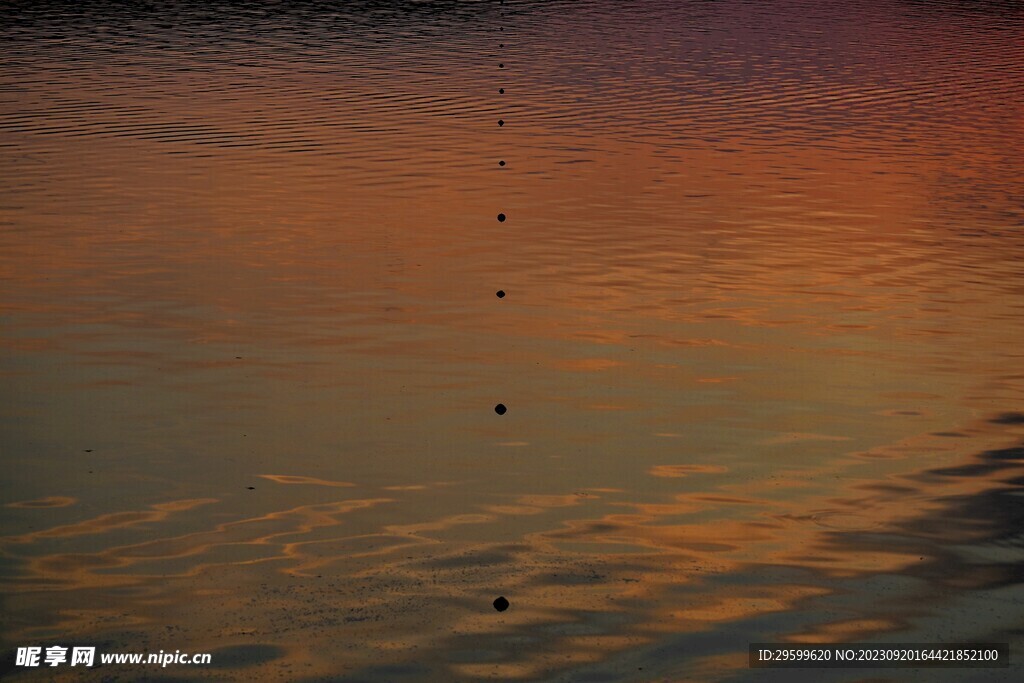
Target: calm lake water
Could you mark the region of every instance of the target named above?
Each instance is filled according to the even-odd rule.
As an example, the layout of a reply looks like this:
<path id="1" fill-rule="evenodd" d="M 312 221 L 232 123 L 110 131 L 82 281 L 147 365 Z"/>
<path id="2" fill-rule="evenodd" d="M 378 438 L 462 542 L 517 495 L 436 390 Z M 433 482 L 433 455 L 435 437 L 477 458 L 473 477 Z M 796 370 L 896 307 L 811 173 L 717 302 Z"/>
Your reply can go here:
<path id="1" fill-rule="evenodd" d="M 16 680 L 563 681 L 1020 681 L 1024 634 L 1024 5 L 1007 1 L 486 2 L 344 3 L 3 3 L 0 81 L 0 362 L 2 647 L 5 665 Z M 749 670 L 747 643 L 760 642 L 1010 642 L 1014 666 L 999 670 Z M 12 669 L 16 646 L 94 645 L 102 652 L 213 652 L 214 666 Z"/>

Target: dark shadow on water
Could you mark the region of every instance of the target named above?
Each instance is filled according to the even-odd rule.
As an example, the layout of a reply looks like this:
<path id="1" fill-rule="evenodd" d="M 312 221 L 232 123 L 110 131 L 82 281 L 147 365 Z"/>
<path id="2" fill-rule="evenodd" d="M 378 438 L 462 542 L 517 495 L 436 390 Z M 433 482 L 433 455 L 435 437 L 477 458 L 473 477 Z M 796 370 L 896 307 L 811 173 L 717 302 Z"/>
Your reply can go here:
<path id="1" fill-rule="evenodd" d="M 976 494 L 946 498 L 943 514 L 927 516 L 902 525 L 900 533 L 932 542 L 940 546 L 966 545 L 1017 550 L 1013 553 L 1003 553 L 1006 559 L 990 559 L 986 562 L 958 560 L 955 553 L 947 554 L 943 562 L 929 563 L 924 576 L 937 584 L 978 589 L 990 589 L 1024 582 L 1024 562 L 1019 551 L 1024 545 L 1024 443 L 1017 446 L 986 451 L 976 456 L 976 462 L 962 466 L 929 470 L 926 475 L 950 478 L 982 477 L 998 481 L 998 485 Z M 867 542 L 861 547 L 870 548 L 874 544 Z"/>
<path id="2" fill-rule="evenodd" d="M 1002 414 L 997 417 L 992 419 L 990 423 L 1001 425 L 1009 425 L 1024 424 L 1024 413 L 1014 412 L 1008 412 Z"/>
<path id="3" fill-rule="evenodd" d="M 618 680 L 701 680 L 702 660 L 744 652 L 747 644 L 756 640 L 777 641 L 789 634 L 815 633 L 826 614 L 844 614 L 843 603 L 856 602 L 853 612 L 865 617 L 877 615 L 880 625 L 873 632 L 869 626 L 853 639 L 866 642 L 913 641 L 903 634 L 914 633 L 918 619 L 946 618 L 957 602 L 967 601 L 969 618 L 950 625 L 948 633 L 962 633 L 967 628 L 976 642 L 1009 642 L 1014 652 L 1024 632 L 1019 625 L 978 609 L 975 602 L 993 599 L 994 591 L 1024 584 L 1024 448 L 1023 444 L 982 451 L 960 466 L 929 469 L 911 477 L 939 508 L 877 530 L 826 531 L 820 544 L 828 550 L 850 556 L 877 553 L 920 554 L 922 561 L 898 572 L 871 569 L 845 578 L 814 577 L 815 569 L 794 567 L 751 567 L 746 571 L 710 578 L 711 584 L 747 583 L 756 575 L 763 584 L 812 582 L 835 588 L 828 596 L 798 600 L 784 612 L 763 614 L 720 625 L 709 632 L 669 634 L 646 646 L 615 654 L 603 661 L 551 676 L 545 680 L 571 682 Z M 712 666 L 713 680 L 803 681 L 878 680 L 901 681 L 920 680 L 911 669 L 891 669 L 876 678 L 837 670 L 723 670 Z M 930 680 L 1019 680 L 1020 665 L 1011 659 L 1011 669 L 935 671 Z M 982 480 L 982 490 L 966 495 L 941 495 L 950 478 Z M 990 420 L 992 424 L 1013 425 L 1024 423 L 1021 413 L 1006 413 Z M 908 595 L 895 586 L 905 579 L 915 586 Z M 876 597 L 884 591 L 894 591 L 891 602 Z M 957 672 L 971 674 L 960 679 Z"/>
<path id="4" fill-rule="evenodd" d="M 307 0 L 291 0 L 286 3 L 221 2 L 215 4 L 188 2 L 174 4 L 101 2 L 74 4 L 63 2 L 42 2 L 20 3 L 14 9 L 8 8 L 5 22 L 9 28 L 37 30 L 48 26 L 65 27 L 70 24 L 86 24 L 101 25 L 114 21 L 151 22 L 155 29 L 177 34 L 184 31 L 214 28 L 245 32 L 255 29 L 289 30 L 301 33 L 318 33 L 326 28 L 347 25 L 353 20 L 370 24 L 401 22 L 411 23 L 436 18 L 448 25 L 479 20 L 481 15 L 497 14 L 498 3 L 465 3 L 452 0 L 425 3 L 364 0 L 358 2 L 330 3 Z"/>
<path id="5" fill-rule="evenodd" d="M 416 680 L 443 680 L 446 676 L 441 672 L 435 671 L 427 667 L 412 664 L 408 665 L 396 665 L 372 667 L 363 670 L 352 676 L 348 676 L 343 674 L 337 675 L 296 679 L 295 683 L 373 683 L 381 681 Z"/>
<path id="6" fill-rule="evenodd" d="M 212 651 L 211 664 L 206 667 L 213 668 L 242 668 L 261 664 L 284 657 L 286 653 L 285 649 L 276 645 L 268 644 L 255 644 L 251 645 L 241 645 L 231 646 Z"/>

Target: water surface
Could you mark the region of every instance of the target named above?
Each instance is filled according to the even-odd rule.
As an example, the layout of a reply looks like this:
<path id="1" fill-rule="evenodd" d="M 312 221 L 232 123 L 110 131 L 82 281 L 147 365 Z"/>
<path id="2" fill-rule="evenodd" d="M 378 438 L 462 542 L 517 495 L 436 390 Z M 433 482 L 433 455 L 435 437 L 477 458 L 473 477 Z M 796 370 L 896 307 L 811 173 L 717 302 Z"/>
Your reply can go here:
<path id="1" fill-rule="evenodd" d="M 1024 9 L 1015 2 L 510 2 L 343 3 L 5 4 L 0 92 L 0 314 L 2 318 L 2 516 L 3 646 L 94 643 L 103 651 L 213 651 L 215 668 L 17 671 L 25 680 L 161 677 L 231 680 L 801 680 L 921 680 L 915 671 L 748 671 L 748 642 L 1000 641 L 1020 650 L 1024 441 L 1024 186 Z M 938 680 L 1014 680 L 1016 670 L 927 672 Z M 500 614 L 490 604 L 502 594 L 512 606 Z"/>

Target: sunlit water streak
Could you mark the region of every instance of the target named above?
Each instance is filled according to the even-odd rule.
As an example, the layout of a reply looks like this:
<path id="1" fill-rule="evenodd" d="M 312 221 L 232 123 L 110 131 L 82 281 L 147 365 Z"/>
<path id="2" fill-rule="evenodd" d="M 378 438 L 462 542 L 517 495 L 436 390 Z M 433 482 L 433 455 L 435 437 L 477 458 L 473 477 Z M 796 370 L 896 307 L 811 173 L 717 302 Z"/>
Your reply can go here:
<path id="1" fill-rule="evenodd" d="M 21 3 L 5 4 L 0 81 L 0 303 L 3 319 L 3 509 L 4 657 L 18 644 L 97 643 L 102 649 L 214 651 L 217 668 L 167 671 L 166 676 L 302 680 L 745 680 L 748 641 L 1021 640 L 1022 274 L 1024 10 L 1013 2 L 730 2 L 505 2 L 408 3 L 155 5 Z M 810 671 L 806 680 L 861 680 L 861 673 Z M 981 681 L 1019 678 L 1020 669 L 982 673 Z M 794 680 L 794 671 L 756 672 L 757 680 Z M 83 680 L 89 675 L 58 669 L 35 676 Z M 888 670 L 889 680 L 919 680 L 914 672 Z M 500 615 L 490 605 L 498 594 L 513 605 Z"/>

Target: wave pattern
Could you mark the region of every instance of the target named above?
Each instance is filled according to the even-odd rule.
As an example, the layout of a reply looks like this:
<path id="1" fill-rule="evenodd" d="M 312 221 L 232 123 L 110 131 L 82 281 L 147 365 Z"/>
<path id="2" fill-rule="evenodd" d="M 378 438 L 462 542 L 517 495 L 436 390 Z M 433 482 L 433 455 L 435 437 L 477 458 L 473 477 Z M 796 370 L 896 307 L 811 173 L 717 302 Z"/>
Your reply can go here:
<path id="1" fill-rule="evenodd" d="M 1020 521 L 1024 249 L 1023 134 L 1024 10 L 1018 2 L 874 0 L 682 1 L 298 2 L 279 3 L 4 2 L 0 62 L 0 441 L 8 473 L 0 487 L 2 646 L 94 644 L 107 651 L 213 651 L 214 667 L 161 673 L 212 680 L 747 680 L 747 642 L 1019 640 Z M 155 672 L 6 669 L 25 680 L 151 678 Z"/>

